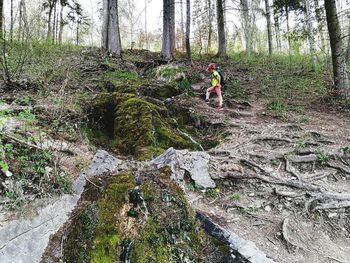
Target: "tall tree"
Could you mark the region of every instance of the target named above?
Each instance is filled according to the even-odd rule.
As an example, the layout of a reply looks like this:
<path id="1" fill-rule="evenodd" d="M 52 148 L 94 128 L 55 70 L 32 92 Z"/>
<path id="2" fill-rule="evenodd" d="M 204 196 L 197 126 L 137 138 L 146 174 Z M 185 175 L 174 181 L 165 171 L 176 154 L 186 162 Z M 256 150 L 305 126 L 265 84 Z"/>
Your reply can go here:
<path id="1" fill-rule="evenodd" d="M 271 56 L 273 51 L 272 36 L 271 16 L 271 14 L 269 0 L 265 0 L 266 19 L 267 23 L 267 29 L 268 41 L 268 45 L 269 55 Z"/>
<path id="2" fill-rule="evenodd" d="M 276 39 L 276 45 L 279 51 L 281 51 L 281 40 L 280 33 L 279 16 L 279 11 L 275 4 L 277 0 L 273 0 L 273 5 L 274 23 Z"/>
<path id="3" fill-rule="evenodd" d="M 325 0 L 326 17 L 330 43 L 332 59 L 334 83 L 337 93 L 339 97 L 348 97 L 349 93 L 349 87 L 348 76 L 346 70 L 345 57 L 343 53 L 341 31 L 338 17 L 337 12 L 336 4 L 335 0 Z"/>
<path id="4" fill-rule="evenodd" d="M 225 0 L 217 0 L 217 14 L 218 34 L 218 42 L 219 46 L 218 49 L 218 54 L 216 54 L 220 57 L 226 57 L 226 48 L 225 29 L 224 15 L 223 2 Z"/>
<path id="5" fill-rule="evenodd" d="M 163 27 L 162 46 L 161 55 L 164 59 L 171 60 L 173 57 L 173 53 L 175 46 L 175 1 L 173 0 L 163 0 Z"/>
<path id="6" fill-rule="evenodd" d="M 4 22 L 3 9 L 4 1 L 2 0 L 0 0 L 0 39 L 2 38 L 3 34 L 3 26 Z"/>
<path id="7" fill-rule="evenodd" d="M 103 19 L 102 42 L 102 47 L 104 51 L 106 51 L 115 56 L 120 56 L 122 49 L 121 44 L 119 27 L 118 8 L 118 0 L 104 0 L 103 5 Z"/>
<path id="8" fill-rule="evenodd" d="M 13 39 L 13 35 L 14 21 L 14 11 L 13 0 L 11 0 L 10 3 L 10 39 L 11 43 Z"/>
<path id="9" fill-rule="evenodd" d="M 213 21 L 212 22 L 213 16 L 213 9 L 211 0 L 206 0 L 206 3 L 208 11 L 208 35 L 207 50 L 207 54 L 210 51 L 211 47 L 212 38 L 213 30 L 213 25 L 212 27 Z"/>
<path id="10" fill-rule="evenodd" d="M 318 33 L 320 38 L 322 50 L 323 49 L 325 48 L 325 42 L 323 30 L 324 22 L 323 16 L 324 14 L 324 8 L 319 5 L 319 0 L 314 0 L 314 4 L 316 17 Z"/>
<path id="11" fill-rule="evenodd" d="M 240 0 L 240 5 L 242 21 L 242 28 L 246 52 L 249 54 L 252 52 L 252 38 L 251 34 L 252 30 L 251 25 L 251 17 L 249 13 L 249 11 L 248 0 Z"/>
<path id="12" fill-rule="evenodd" d="M 315 70 L 316 66 L 316 62 L 315 45 L 313 29 L 313 24 L 311 11 L 310 4 L 309 0 L 304 0 L 305 6 L 305 12 L 307 24 L 307 34 L 308 38 L 309 46 L 310 51 L 311 59 L 313 70 Z"/>
<path id="13" fill-rule="evenodd" d="M 46 37 L 48 41 L 51 40 L 52 40 L 52 18 L 53 12 L 58 0 L 48 0 L 43 3 L 43 7 L 46 9 L 48 9 L 48 14 L 47 31 L 47 37 Z"/>
<path id="14" fill-rule="evenodd" d="M 190 29 L 191 15 L 190 0 L 186 0 L 186 42 L 186 50 L 188 62 L 192 60 L 191 54 L 190 41 Z"/>

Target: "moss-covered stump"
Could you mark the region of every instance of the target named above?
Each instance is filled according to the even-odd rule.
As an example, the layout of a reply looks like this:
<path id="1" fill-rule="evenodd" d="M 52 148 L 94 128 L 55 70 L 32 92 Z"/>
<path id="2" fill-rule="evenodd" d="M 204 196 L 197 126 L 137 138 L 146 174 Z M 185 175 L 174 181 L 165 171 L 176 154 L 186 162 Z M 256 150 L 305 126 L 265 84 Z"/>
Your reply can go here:
<path id="1" fill-rule="evenodd" d="M 94 138 L 99 137 L 101 139 L 101 143 L 105 145 L 109 137 L 111 149 L 120 154 L 134 156 L 138 159 L 143 160 L 157 156 L 170 147 L 181 149 L 187 148 L 190 149 L 196 149 L 199 147 L 176 129 L 174 121 L 167 115 L 167 109 L 161 104 L 152 103 L 148 100 L 129 93 L 103 93 L 96 100 L 96 104 L 93 108 L 93 119 L 98 122 L 92 125 L 95 129 L 90 130 L 90 137 Z"/>
<path id="2" fill-rule="evenodd" d="M 86 208 L 75 214 L 73 223 L 68 226 L 67 236 L 63 244 L 64 251 L 63 262 L 83 263 L 87 262 L 94 263 L 131 262 L 135 263 L 168 262 L 231 262 L 229 248 L 206 234 L 201 228 L 187 202 L 182 191 L 176 183 L 170 179 L 171 172 L 167 167 L 159 171 L 146 171 L 139 176 L 137 187 L 132 173 L 124 173 L 101 180 L 93 179 L 94 183 L 99 185 L 100 189 L 93 199 L 80 201 Z M 86 192 L 96 192 L 96 186 L 91 184 Z"/>

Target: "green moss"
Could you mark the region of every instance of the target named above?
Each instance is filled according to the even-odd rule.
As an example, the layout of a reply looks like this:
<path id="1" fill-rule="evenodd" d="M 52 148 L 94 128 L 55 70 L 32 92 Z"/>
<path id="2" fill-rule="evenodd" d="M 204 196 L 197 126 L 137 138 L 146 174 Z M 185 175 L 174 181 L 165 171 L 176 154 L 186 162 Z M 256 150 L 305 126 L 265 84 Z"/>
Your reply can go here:
<path id="1" fill-rule="evenodd" d="M 102 80 L 102 84 L 105 89 L 110 92 L 114 92 L 131 93 L 135 94 L 140 86 L 149 83 L 145 80 L 141 80 L 136 72 L 128 71 L 112 71 L 114 72 L 109 72 L 103 75 Z"/>
<path id="2" fill-rule="evenodd" d="M 128 173 L 124 173 L 113 177 L 108 180 L 107 185 L 101 195 L 101 197 L 97 202 L 99 211 L 98 214 L 98 224 L 95 230 L 95 235 L 91 252 L 91 263 L 118 262 L 120 253 L 121 235 L 120 231 L 118 228 L 118 223 L 120 212 L 123 207 L 128 201 L 128 191 L 135 186 L 135 183 L 132 174 Z"/>
<path id="3" fill-rule="evenodd" d="M 161 153 L 166 149 L 172 146 L 176 148 L 194 148 L 193 143 L 179 135 L 167 122 L 167 117 L 160 114 L 167 111 L 163 108 L 136 97 L 125 97 L 116 107 L 114 125 L 114 146 L 120 153 L 128 155 L 133 155 L 140 159 L 148 159 Z"/>

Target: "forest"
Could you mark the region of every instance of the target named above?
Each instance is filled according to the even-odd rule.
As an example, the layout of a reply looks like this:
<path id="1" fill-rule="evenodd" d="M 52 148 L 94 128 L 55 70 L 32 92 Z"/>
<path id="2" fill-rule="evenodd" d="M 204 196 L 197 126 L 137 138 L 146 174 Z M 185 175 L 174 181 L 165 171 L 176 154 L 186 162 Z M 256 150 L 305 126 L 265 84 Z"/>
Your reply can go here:
<path id="1" fill-rule="evenodd" d="M 0 0 L 0 262 L 89 263 L 200 263 L 350 263 L 350 91 L 348 73 L 350 66 L 350 2 L 345 0 L 73 0 Z"/>

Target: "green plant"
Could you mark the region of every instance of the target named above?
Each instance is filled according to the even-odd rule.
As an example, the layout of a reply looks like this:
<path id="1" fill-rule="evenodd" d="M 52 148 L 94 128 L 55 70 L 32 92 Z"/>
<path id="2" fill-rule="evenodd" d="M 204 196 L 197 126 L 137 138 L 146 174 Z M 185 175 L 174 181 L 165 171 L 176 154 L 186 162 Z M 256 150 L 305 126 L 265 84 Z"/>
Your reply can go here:
<path id="1" fill-rule="evenodd" d="M 31 124 L 33 123 L 35 119 L 35 115 L 32 113 L 30 109 L 26 109 L 23 111 L 19 112 L 18 117 L 20 120 L 24 120 Z"/>
<path id="2" fill-rule="evenodd" d="M 220 196 L 220 189 L 216 188 L 214 189 L 207 189 L 205 193 L 206 196 L 210 198 L 216 198 Z"/>
<path id="3" fill-rule="evenodd" d="M 276 99 L 272 100 L 269 106 L 269 110 L 270 109 L 277 114 L 284 114 L 286 111 L 287 107 L 283 99 L 279 98 L 274 98 Z"/>
<path id="4" fill-rule="evenodd" d="M 184 78 L 178 82 L 178 87 L 183 90 L 187 90 L 191 88 L 191 84 L 189 80 L 186 78 Z"/>
<path id="5" fill-rule="evenodd" d="M 242 200 L 241 199 L 241 198 L 240 194 L 236 193 L 231 195 L 231 200 L 238 201 Z"/>
<path id="6" fill-rule="evenodd" d="M 342 148 L 344 154 L 350 154 L 350 146 L 345 146 L 347 147 Z"/>
<path id="7" fill-rule="evenodd" d="M 319 162 L 323 165 L 327 164 L 330 159 L 330 157 L 329 153 L 328 153 L 323 149 L 321 148 L 316 151 L 316 155 L 317 157 Z"/>

